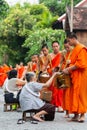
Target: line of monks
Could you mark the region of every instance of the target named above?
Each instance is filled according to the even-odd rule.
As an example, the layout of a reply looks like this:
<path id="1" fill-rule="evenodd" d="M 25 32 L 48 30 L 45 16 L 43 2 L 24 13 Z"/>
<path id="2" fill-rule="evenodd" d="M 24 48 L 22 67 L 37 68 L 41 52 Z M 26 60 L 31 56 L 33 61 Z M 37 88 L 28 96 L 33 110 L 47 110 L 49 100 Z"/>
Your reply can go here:
<path id="1" fill-rule="evenodd" d="M 53 41 L 52 44 L 52 53 L 49 53 L 49 49 L 47 45 L 47 44 L 42 45 L 40 56 L 36 54 L 31 57 L 31 61 L 29 62 L 28 63 L 26 67 L 25 67 L 21 61 L 20 65 L 16 65 L 16 68 L 18 72 L 18 78 L 24 79 L 25 77 L 26 72 L 33 71 L 37 74 L 37 77 L 39 73 L 45 74 L 49 74 L 49 76 L 52 76 L 53 73 L 55 73 L 55 71 L 61 71 L 65 74 L 70 74 L 72 83 L 70 87 L 65 89 L 58 89 L 55 85 L 54 80 L 53 82 L 49 88 L 52 92 L 52 99 L 50 103 L 54 104 L 58 109 L 57 111 L 59 112 L 63 112 L 63 110 L 66 110 L 66 114 L 65 117 L 68 118 L 69 116 L 69 112 L 70 114 L 72 113 L 74 114 L 73 118 L 70 120 L 73 121 L 84 122 L 85 118 L 85 114 L 87 110 L 87 69 L 87 49 L 83 44 L 79 43 L 79 42 L 75 34 L 73 33 L 69 35 L 68 35 L 64 42 L 64 50 L 62 51 L 60 51 L 60 46 L 58 41 Z M 0 66 L 0 77 L 1 77 L 3 72 L 4 74 L 9 70 L 13 68 L 6 69 L 4 68 L 5 71 L 1 71 L 1 67 L 3 66 Z M 0 81 L 0 86 L 4 85 L 3 84 L 3 79 L 2 82 Z M 4 81 L 6 77 L 3 76 L 4 79 Z M 1 80 L 1 78 L 0 79 Z"/>

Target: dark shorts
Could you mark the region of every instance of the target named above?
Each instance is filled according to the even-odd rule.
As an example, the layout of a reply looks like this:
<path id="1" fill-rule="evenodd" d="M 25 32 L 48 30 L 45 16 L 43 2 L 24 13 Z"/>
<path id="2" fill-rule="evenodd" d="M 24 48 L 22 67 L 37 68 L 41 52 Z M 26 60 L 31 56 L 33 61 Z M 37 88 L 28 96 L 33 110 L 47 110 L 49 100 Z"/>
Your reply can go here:
<path id="1" fill-rule="evenodd" d="M 39 111 L 43 110 L 47 112 L 49 115 L 51 112 L 55 112 L 55 106 L 49 103 L 46 103 L 44 106 L 39 109 Z"/>
<path id="2" fill-rule="evenodd" d="M 47 103 L 37 111 L 42 111 L 43 110 L 47 112 L 49 114 L 44 115 L 44 117 L 46 121 L 50 121 L 54 120 L 55 116 L 55 106 L 51 104 Z"/>
<path id="3" fill-rule="evenodd" d="M 51 104 L 47 103 L 45 103 L 45 105 L 39 109 L 36 109 L 26 110 L 26 112 L 29 111 L 27 112 L 32 111 L 32 112 L 35 111 L 37 113 L 44 110 L 45 111 L 48 113 L 45 115 L 44 116 L 44 120 L 47 121 L 53 121 L 55 117 L 55 106 Z"/>
<path id="4" fill-rule="evenodd" d="M 4 96 L 5 103 L 19 103 L 17 98 L 14 98 L 14 94 L 12 93 L 6 93 Z"/>

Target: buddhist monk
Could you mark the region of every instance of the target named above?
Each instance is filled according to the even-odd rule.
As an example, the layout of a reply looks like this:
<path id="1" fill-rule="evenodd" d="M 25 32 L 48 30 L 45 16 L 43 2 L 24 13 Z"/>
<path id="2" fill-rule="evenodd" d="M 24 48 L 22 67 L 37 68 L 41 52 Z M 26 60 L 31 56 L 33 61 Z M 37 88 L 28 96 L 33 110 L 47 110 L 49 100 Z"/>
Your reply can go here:
<path id="1" fill-rule="evenodd" d="M 59 66 L 61 58 L 61 52 L 59 50 L 60 46 L 58 41 L 53 41 L 52 43 L 52 47 L 53 51 L 50 55 L 51 57 L 51 69 L 50 67 L 49 72 L 52 76 L 53 73 Z M 54 86 L 54 82 L 50 87 L 50 89 L 53 93 L 52 99 L 51 103 L 55 105 L 58 109 L 58 112 L 63 112 L 62 105 L 63 91 L 62 89 L 59 89 Z"/>
<path id="2" fill-rule="evenodd" d="M 4 69 L 2 65 L 0 65 L 0 87 L 2 87 L 4 82 Z"/>
<path id="3" fill-rule="evenodd" d="M 20 62 L 20 64 L 18 68 L 18 78 L 20 78 L 21 79 L 25 68 L 24 67 L 23 62 Z"/>
<path id="4" fill-rule="evenodd" d="M 71 55 L 70 60 L 71 58 L 71 62 L 69 66 L 70 67 L 65 68 L 63 71 L 63 73 L 67 74 L 69 73 L 71 74 L 72 82 L 70 98 L 70 105 L 69 112 L 74 114 L 74 117 L 70 120 L 73 121 L 84 122 L 85 118 L 85 114 L 87 111 L 87 48 L 82 44 L 78 41 L 77 37 L 74 33 L 70 33 L 67 37 L 68 42 L 69 40 L 70 45 L 74 47 L 74 48 Z"/>
<path id="5" fill-rule="evenodd" d="M 3 66 L 4 72 L 3 78 L 4 76 L 4 82 L 7 77 L 7 73 L 10 71 L 10 67 L 6 64 L 4 62 Z"/>
<path id="6" fill-rule="evenodd" d="M 50 65 L 51 61 L 51 57 L 49 53 L 49 49 L 47 44 L 46 43 L 42 45 L 41 50 L 42 54 L 39 55 L 38 69 L 39 73 L 38 74 L 38 80 L 40 83 L 44 83 L 49 80 L 50 76 L 47 70 L 49 65 Z M 44 90 L 47 94 L 48 95 L 49 95 L 49 90 L 47 87 L 43 87 L 45 88 L 40 91 L 41 95 L 41 99 L 42 98 L 43 92 Z M 49 100 L 49 102 L 50 102 L 50 101 Z M 47 93 L 47 92 L 48 92 L 48 93 Z"/>
<path id="7" fill-rule="evenodd" d="M 25 78 L 25 74 L 28 72 L 32 72 L 30 71 L 37 73 L 38 69 L 38 56 L 39 55 L 35 54 L 31 56 L 31 61 L 28 62 L 26 67 L 25 71 L 24 71 L 21 79 L 24 79 Z"/>
<path id="8" fill-rule="evenodd" d="M 50 65 L 51 59 L 49 52 L 49 49 L 47 44 L 43 44 L 41 49 L 42 53 L 43 54 L 39 56 L 39 63 L 38 67 L 39 69 L 39 73 L 41 71 L 42 72 L 46 72 L 47 74 L 47 70 L 49 63 Z"/>
<path id="9" fill-rule="evenodd" d="M 64 42 L 64 50 L 62 52 L 61 64 L 60 62 L 61 66 L 61 72 L 62 70 L 63 69 L 69 66 L 70 62 L 70 58 L 72 51 L 73 48 L 69 45 L 69 43 L 67 39 L 65 39 Z M 66 113 L 64 117 L 67 118 L 69 118 L 69 112 L 68 112 L 70 105 L 70 90 L 71 86 L 69 87 L 64 89 L 63 92 L 63 109 L 66 110 Z"/>

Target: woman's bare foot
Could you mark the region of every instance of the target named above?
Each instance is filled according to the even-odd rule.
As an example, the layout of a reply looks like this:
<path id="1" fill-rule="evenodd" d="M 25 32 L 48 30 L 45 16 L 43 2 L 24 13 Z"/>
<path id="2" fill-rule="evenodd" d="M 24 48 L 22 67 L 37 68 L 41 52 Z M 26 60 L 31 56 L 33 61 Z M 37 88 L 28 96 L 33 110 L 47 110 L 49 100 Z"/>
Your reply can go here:
<path id="1" fill-rule="evenodd" d="M 32 118 L 40 122 L 41 122 L 45 121 L 43 120 L 39 117 L 34 115 Z"/>

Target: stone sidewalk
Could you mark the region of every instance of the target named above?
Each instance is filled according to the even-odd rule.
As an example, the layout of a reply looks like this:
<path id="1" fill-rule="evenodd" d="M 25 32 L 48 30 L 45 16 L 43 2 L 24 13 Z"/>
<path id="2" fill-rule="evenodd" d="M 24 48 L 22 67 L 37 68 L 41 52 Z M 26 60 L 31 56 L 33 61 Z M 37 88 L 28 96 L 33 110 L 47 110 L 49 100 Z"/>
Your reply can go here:
<path id="1" fill-rule="evenodd" d="M 54 121 L 40 122 L 37 124 L 31 124 L 29 121 L 24 123 L 25 124 L 17 124 L 17 120 L 21 118 L 22 114 L 21 112 L 3 112 L 3 102 L 4 104 L 3 96 L 3 92 L 1 88 L 0 91 L 0 130 L 87 130 L 87 116 L 86 114 L 86 119 L 84 123 L 72 122 L 68 122 L 67 119 L 64 118 L 64 113 L 60 113 L 56 112 L 55 120 Z"/>

